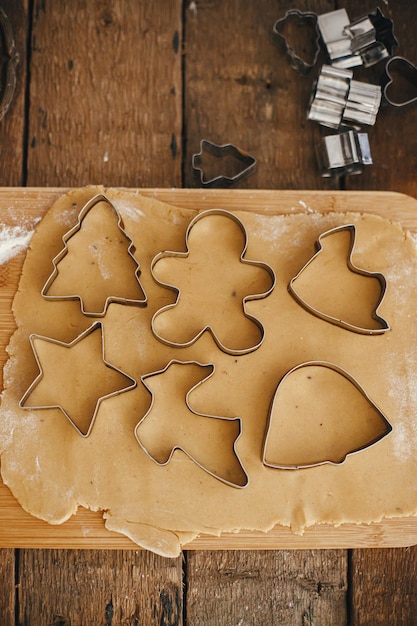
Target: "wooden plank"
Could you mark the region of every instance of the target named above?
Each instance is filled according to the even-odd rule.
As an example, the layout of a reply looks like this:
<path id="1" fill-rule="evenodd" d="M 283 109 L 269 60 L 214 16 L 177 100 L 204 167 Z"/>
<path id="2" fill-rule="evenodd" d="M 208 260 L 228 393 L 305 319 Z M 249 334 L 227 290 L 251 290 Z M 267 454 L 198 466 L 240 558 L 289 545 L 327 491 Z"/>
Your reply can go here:
<path id="1" fill-rule="evenodd" d="M 191 552 L 186 555 L 188 589 L 186 609 L 187 619 L 194 626 L 217 626 L 221 624 L 250 624 L 254 626 L 263 626 L 267 624 L 279 624 L 284 626 L 296 624 L 318 624 L 322 626 L 347 625 L 346 602 L 347 578 L 347 556 L 345 552 L 331 550 L 327 551 L 314 550 L 296 552 L 278 551 L 267 553 L 263 551 L 244 553 L 238 551 L 217 553 L 209 552 L 200 553 Z"/>
<path id="2" fill-rule="evenodd" d="M 416 573 L 417 551 L 413 549 L 379 550 L 362 549 L 353 551 L 350 570 L 352 610 L 352 626 L 360 626 L 383 624 L 398 625 L 415 623 L 417 611 L 417 578 Z M 386 104 L 380 108 L 375 126 L 368 130 L 374 164 L 365 170 L 363 174 L 346 179 L 346 188 L 350 190 L 373 189 L 397 190 L 417 198 L 416 161 L 417 150 L 414 130 L 417 124 L 417 109 L 414 105 L 398 109 Z M 397 2 L 379 5 L 385 16 L 393 20 L 395 33 L 400 45 L 394 52 L 417 64 L 414 24 L 417 18 L 417 7 L 416 3 Z M 379 84 L 384 75 L 384 62 L 371 68 L 354 73 L 356 79 Z M 350 0 L 348 8 L 349 14 L 353 17 L 376 9 L 371 0 Z"/>
<path id="3" fill-rule="evenodd" d="M 187 187 L 199 186 L 191 167 L 192 155 L 199 152 L 201 139 L 207 139 L 217 144 L 233 143 L 257 158 L 257 172 L 240 184 L 240 188 L 338 188 L 337 181 L 324 181 L 320 176 L 316 160 L 315 145 L 321 135 L 318 126 L 307 122 L 306 111 L 314 79 L 314 72 L 307 78 L 291 68 L 282 49 L 273 44 L 271 36 L 274 23 L 285 15 L 287 10 L 295 6 L 287 0 L 273 3 L 266 0 L 250 3 L 243 0 L 233 0 L 226 2 L 188 2 L 185 14 L 186 49 L 185 66 L 185 127 L 187 146 L 184 170 L 184 182 Z M 305 33 L 305 29 L 292 33 L 291 44 L 306 52 Z M 325 12 L 331 9 L 327 0 L 318 0 L 314 5 L 314 11 Z M 296 7 L 301 10 L 311 10 L 311 2 L 301 0 Z M 223 174 L 225 165 L 221 163 L 216 166 Z"/>
<path id="4" fill-rule="evenodd" d="M 417 547 L 401 549 L 371 550 L 353 550 L 351 567 L 352 626 L 371 626 L 384 625 L 397 626 L 412 625 L 416 623 L 417 607 Z"/>
<path id="5" fill-rule="evenodd" d="M 25 111 L 25 94 L 27 78 L 28 8 L 28 0 L 2 0 L 2 7 L 9 19 L 13 32 L 14 40 L 19 57 L 19 62 L 16 69 L 16 86 L 12 102 L 5 116 L 0 123 L 0 185 L 23 185 L 25 181 L 24 163 Z M 2 548 L 0 552 L 0 612 L 2 624 L 6 626 L 13 626 L 15 622 L 15 550 Z M 0 61 L 3 66 L 4 57 Z"/>
<path id="6" fill-rule="evenodd" d="M 24 184 L 24 161 L 25 107 L 25 95 L 27 76 L 27 43 L 28 21 L 28 0 L 6 0 L 2 2 L 2 7 L 8 17 L 12 29 L 17 52 L 19 56 L 19 62 L 16 68 L 16 86 L 12 102 L 4 118 L 0 123 L 0 185 L 19 185 Z M 0 59 L 1 66 L 4 59 Z"/>
<path id="7" fill-rule="evenodd" d="M 103 0 L 95 3 L 82 0 L 47 2 L 36 0 L 34 4 L 32 44 L 28 176 L 28 185 L 55 185 L 100 183 L 125 186 L 154 185 L 176 186 L 181 184 L 181 42 L 182 36 L 181 1 L 161 0 L 157 3 L 139 3 L 134 0 Z"/>
<path id="8" fill-rule="evenodd" d="M 182 624 L 182 589 L 178 582 L 182 577 L 181 559 L 165 559 L 148 552 L 120 550 L 112 553 L 87 551 L 25 550 L 21 555 L 19 586 L 20 601 L 18 623 L 27 626 L 38 626 L 43 623 L 58 626 L 82 626 L 97 624 L 139 624 L 154 625 L 165 624 L 175 626 Z"/>
<path id="9" fill-rule="evenodd" d="M 10 549 L 1 549 L 0 553 L 0 613 L 2 626 L 14 626 L 15 614 L 15 557 L 14 550 Z"/>
<path id="10" fill-rule="evenodd" d="M 160 0 L 156 3 L 139 3 L 134 0 L 99 0 L 95 2 L 80 0 L 49 2 L 34 0 L 31 49 L 29 126 L 28 130 L 27 185 L 78 185 L 99 183 L 117 185 L 181 185 L 182 77 L 181 72 L 182 0 Z M 58 615 L 73 624 L 182 624 L 182 618 L 177 599 L 182 597 L 181 559 L 171 561 L 167 567 L 143 551 L 123 553 L 89 550 L 81 554 L 68 550 L 49 553 L 43 551 L 21 550 L 19 570 L 22 587 L 18 610 L 18 622 L 28 624 L 69 624 Z"/>

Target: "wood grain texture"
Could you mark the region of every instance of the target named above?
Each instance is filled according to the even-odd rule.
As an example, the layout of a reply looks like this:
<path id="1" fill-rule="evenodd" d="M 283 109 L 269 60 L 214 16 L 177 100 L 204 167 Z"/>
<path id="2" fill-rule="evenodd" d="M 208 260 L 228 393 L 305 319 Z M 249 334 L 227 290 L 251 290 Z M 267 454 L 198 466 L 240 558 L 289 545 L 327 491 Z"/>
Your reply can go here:
<path id="1" fill-rule="evenodd" d="M 94 183 L 128 186 L 155 185 L 168 186 L 181 185 L 181 49 L 182 29 L 180 0 L 163 0 L 153 3 L 130 0 L 103 0 L 92 2 L 80 0 L 47 2 L 35 0 L 33 17 L 28 168 L 28 185 L 80 185 Z"/>
<path id="2" fill-rule="evenodd" d="M 346 601 L 347 579 L 347 554 L 340 551 L 314 551 L 297 552 L 278 551 L 270 553 L 262 551 L 246 553 L 238 552 L 187 552 L 187 577 L 188 587 L 186 611 L 187 619 L 194 626 L 217 626 L 221 624 L 249 624 L 253 626 L 261 626 L 277 624 L 284 626 L 300 625 L 341 626 L 347 625 Z"/>
<path id="3" fill-rule="evenodd" d="M 15 554 L 13 549 L 2 549 L 0 552 L 0 613 L 2 626 L 13 626 L 15 622 Z"/>
<path id="4" fill-rule="evenodd" d="M 135 624 L 180 626 L 182 622 L 182 589 L 178 582 L 182 576 L 181 559 L 167 559 L 142 551 L 118 551 L 113 553 L 70 550 L 65 552 L 53 550 L 33 551 L 22 551 L 19 580 L 19 623 L 28 626 L 71 626 Z"/>
<path id="5" fill-rule="evenodd" d="M 351 562 L 352 626 L 397 625 L 415 625 L 417 618 L 417 578 L 416 574 L 417 550 L 413 549 L 384 550 L 380 549 L 372 550 L 357 549 L 353 551 Z M 417 107 L 413 105 L 397 108 L 385 103 L 380 108 L 375 126 L 368 130 L 374 164 L 360 175 L 347 178 L 345 182 L 347 189 L 383 189 L 400 191 L 417 198 L 417 137 L 414 130 L 417 124 Z M 379 5 L 385 16 L 393 20 L 395 34 L 400 44 L 393 53 L 405 57 L 413 64 L 417 64 L 417 52 L 414 28 L 410 26 L 417 21 L 417 5 L 403 0 Z M 380 85 L 385 73 L 385 63 L 380 63 L 372 68 L 355 72 L 355 78 Z M 370 0 L 350 0 L 347 7 L 350 16 L 361 16 L 365 11 L 375 11 L 375 4 Z"/>
<path id="6" fill-rule="evenodd" d="M 26 121 L 25 117 L 27 69 L 27 43 L 28 21 L 28 0 L 6 0 L 2 2 L 2 7 L 6 13 L 13 31 L 14 40 L 19 57 L 19 62 L 16 69 L 16 86 L 12 102 L 5 116 L 0 122 L 0 185 L 24 185 L 24 145 Z M 3 67 L 3 58 L 0 58 L 0 63 Z"/>
<path id="7" fill-rule="evenodd" d="M 417 607 L 417 548 L 413 548 L 378 550 L 353 550 L 351 579 L 352 581 L 352 626 L 412 626 L 416 625 Z"/>
<path id="8" fill-rule="evenodd" d="M 291 68 L 284 53 L 272 40 L 272 25 L 294 6 L 291 2 L 281 2 L 233 0 L 227 2 L 204 0 L 187 4 L 185 16 L 186 50 L 185 61 L 185 129 L 187 144 L 184 172 L 185 187 L 194 187 L 198 184 L 191 168 L 192 155 L 200 152 L 200 139 L 207 139 L 217 144 L 233 143 L 257 159 L 257 171 L 241 184 L 241 188 L 327 188 L 338 188 L 335 181 L 324 181 L 319 174 L 315 153 L 315 145 L 320 136 L 319 125 L 307 123 L 306 112 L 317 67 L 307 78 Z M 314 2 L 314 11 L 321 12 L 332 10 L 334 4 L 328 0 Z M 300 32 L 291 42 L 301 47 L 305 46 L 304 34 Z M 301 10 L 311 9 L 312 2 L 301 1 L 296 6 Z"/>

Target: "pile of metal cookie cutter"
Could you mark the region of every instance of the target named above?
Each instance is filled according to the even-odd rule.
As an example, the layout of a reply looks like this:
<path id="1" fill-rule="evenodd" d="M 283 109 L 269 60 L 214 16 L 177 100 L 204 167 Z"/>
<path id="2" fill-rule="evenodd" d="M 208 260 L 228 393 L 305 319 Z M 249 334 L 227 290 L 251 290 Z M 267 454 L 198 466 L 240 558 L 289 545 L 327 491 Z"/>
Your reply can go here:
<path id="1" fill-rule="evenodd" d="M 273 25 L 273 35 L 283 47 L 292 67 L 303 74 L 308 74 L 317 62 L 321 48 L 323 46 L 328 62 L 322 66 L 318 78 L 313 86 L 307 113 L 308 119 L 333 130 L 333 134 L 323 136 L 316 152 L 322 177 L 336 177 L 363 172 L 365 166 L 373 164 L 368 133 L 361 130 L 362 124 L 369 127 L 375 124 L 382 100 L 394 106 L 404 106 L 417 100 L 417 91 L 411 96 L 396 97 L 391 95 L 393 91 L 393 73 L 399 74 L 411 85 L 417 88 L 417 68 L 401 57 L 392 57 L 392 50 L 399 45 L 393 31 L 393 22 L 384 16 L 379 8 L 351 22 L 347 10 L 343 8 L 320 15 L 310 12 L 303 13 L 297 9 L 291 9 Z M 284 34 L 286 22 L 295 19 L 309 25 L 312 30 L 312 40 L 315 47 L 313 59 L 305 59 L 290 46 Z M 368 68 L 386 59 L 384 87 L 353 79 L 353 68 L 359 67 Z"/>

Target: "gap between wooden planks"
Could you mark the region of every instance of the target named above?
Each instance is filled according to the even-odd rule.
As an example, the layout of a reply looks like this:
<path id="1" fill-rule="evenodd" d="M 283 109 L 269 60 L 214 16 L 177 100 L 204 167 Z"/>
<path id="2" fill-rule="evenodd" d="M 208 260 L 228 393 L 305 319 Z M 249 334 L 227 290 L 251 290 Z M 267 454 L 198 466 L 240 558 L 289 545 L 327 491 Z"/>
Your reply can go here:
<path id="1" fill-rule="evenodd" d="M 128 189 L 133 193 L 139 193 L 183 208 L 196 209 L 222 208 L 228 210 L 244 210 L 267 214 L 289 214 L 311 212 L 354 212 L 373 213 L 400 223 L 406 230 L 417 231 L 417 199 L 396 192 L 284 190 L 146 189 Z M 219 537 L 201 535 L 185 547 L 191 549 L 286 549 L 390 547 L 402 547 L 417 544 L 417 517 L 385 519 L 373 524 L 344 524 L 338 527 L 323 524 L 308 528 L 303 535 L 296 535 L 288 528 L 278 526 L 267 533 L 253 532 L 225 533 Z M 53 526 L 34 517 L 24 511 L 4 484 L 0 480 L 0 547 L 30 548 L 127 548 L 138 549 L 137 545 L 124 536 L 105 529 L 101 512 L 93 512 L 80 508 L 77 514 L 64 524 Z M 0 188 L 0 226 L 15 226 L 33 224 L 46 213 L 56 199 L 70 189 L 57 188 Z M 6 347 L 15 328 L 11 305 L 18 284 L 25 255 L 24 251 L 0 267 L 0 364 L 1 372 L 7 358 Z"/>

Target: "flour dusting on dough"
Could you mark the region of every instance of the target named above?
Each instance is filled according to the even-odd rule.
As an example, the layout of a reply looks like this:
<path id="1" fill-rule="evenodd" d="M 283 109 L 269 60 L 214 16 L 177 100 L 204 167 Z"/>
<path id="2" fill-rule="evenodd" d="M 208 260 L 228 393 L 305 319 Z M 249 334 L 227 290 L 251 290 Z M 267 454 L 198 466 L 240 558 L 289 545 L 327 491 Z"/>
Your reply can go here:
<path id="1" fill-rule="evenodd" d="M 103 280 L 110 280 L 112 275 L 111 270 L 106 264 L 102 258 L 106 256 L 106 252 L 103 248 L 103 244 L 99 239 L 89 246 L 89 250 L 92 257 L 96 262 L 100 270 Z"/>
<path id="2" fill-rule="evenodd" d="M 28 230 L 21 226 L 10 226 L 2 225 L 0 228 L 0 264 L 3 264 L 7 262 L 22 251 L 27 248 L 35 230 Z"/>
<path id="3" fill-rule="evenodd" d="M 115 202 L 115 205 L 119 211 L 121 215 L 129 218 L 136 222 L 137 222 L 146 215 L 139 209 L 133 205 L 128 202 L 123 202 L 119 201 Z"/>

